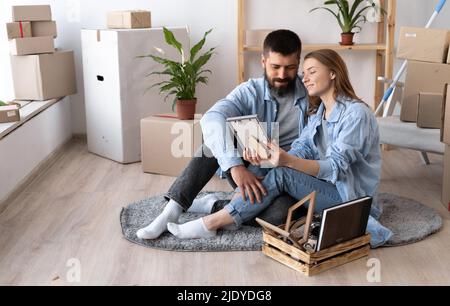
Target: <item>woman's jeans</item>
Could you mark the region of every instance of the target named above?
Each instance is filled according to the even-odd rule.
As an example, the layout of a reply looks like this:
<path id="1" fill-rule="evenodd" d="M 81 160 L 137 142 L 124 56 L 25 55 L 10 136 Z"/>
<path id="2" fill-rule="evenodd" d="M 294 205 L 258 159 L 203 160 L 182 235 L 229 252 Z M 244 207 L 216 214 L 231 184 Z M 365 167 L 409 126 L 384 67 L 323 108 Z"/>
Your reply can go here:
<path id="1" fill-rule="evenodd" d="M 343 202 L 337 190 L 336 186 L 330 183 L 316 178 L 290 168 L 283 167 L 279 167 L 273 169 L 267 174 L 262 182 L 268 192 L 267 196 L 263 197 L 261 203 L 251 204 L 249 200 L 245 201 L 240 197 L 237 198 L 224 207 L 231 216 L 237 226 L 241 226 L 243 222 L 246 222 L 252 219 L 269 206 L 276 197 L 284 192 L 297 199 L 301 199 L 310 194 L 311 192 L 316 191 L 315 208 L 315 213 L 321 213 L 324 209 Z M 382 245 L 392 236 L 392 232 L 381 225 L 378 221 L 369 216 L 367 230 L 371 235 L 371 246 L 376 247 Z M 309 205 L 309 202 L 304 205 Z"/>
<path id="2" fill-rule="evenodd" d="M 187 211 L 191 205 L 193 201 L 214 175 L 219 168 L 217 160 L 212 154 L 209 148 L 203 144 L 197 151 L 186 167 L 171 186 L 165 196 L 167 202 L 171 199 L 175 201 Z M 276 198 L 267 210 L 263 211 L 260 217 L 269 222 L 275 224 L 284 222 L 286 218 L 290 206 L 297 202 L 295 199 L 284 193 Z M 270 170 L 248 165 L 248 170 L 259 176 L 264 176 Z M 228 181 L 235 190 L 236 185 L 231 177 L 231 175 L 227 174 Z M 301 216 L 305 210 L 297 210 L 296 216 Z M 259 225 L 251 219 L 247 224 L 257 226 Z M 218 209 L 229 202 L 221 203 L 224 201 L 219 201 Z"/>

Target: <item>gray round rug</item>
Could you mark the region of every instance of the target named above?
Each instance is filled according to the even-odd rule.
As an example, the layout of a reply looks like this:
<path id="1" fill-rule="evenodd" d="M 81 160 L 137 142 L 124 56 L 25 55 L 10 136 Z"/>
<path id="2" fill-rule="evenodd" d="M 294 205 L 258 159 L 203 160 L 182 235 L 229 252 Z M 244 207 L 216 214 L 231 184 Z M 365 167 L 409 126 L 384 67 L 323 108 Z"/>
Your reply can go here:
<path id="1" fill-rule="evenodd" d="M 121 209 L 120 220 L 124 237 L 131 242 L 148 247 L 176 251 L 260 251 L 262 244 L 262 231 L 260 227 L 244 226 L 240 229 L 235 231 L 219 230 L 217 235 L 213 238 L 189 239 L 179 239 L 167 232 L 162 235 L 157 239 L 151 240 L 141 240 L 135 234 L 137 230 L 147 225 L 159 215 L 165 206 L 166 202 L 163 196 L 156 196 L 133 203 Z M 380 219 L 380 223 L 392 230 L 394 234 L 385 246 L 396 246 L 416 242 L 437 231 L 442 227 L 442 219 L 436 211 L 414 200 L 387 193 L 381 193 L 378 198 L 383 208 L 383 213 Z M 183 223 L 203 216 L 203 214 L 185 213 L 179 217 L 179 223 Z M 232 193 L 228 192 L 215 192 L 220 199 L 229 199 Z M 203 192 L 197 197 L 201 197 L 210 192 Z"/>

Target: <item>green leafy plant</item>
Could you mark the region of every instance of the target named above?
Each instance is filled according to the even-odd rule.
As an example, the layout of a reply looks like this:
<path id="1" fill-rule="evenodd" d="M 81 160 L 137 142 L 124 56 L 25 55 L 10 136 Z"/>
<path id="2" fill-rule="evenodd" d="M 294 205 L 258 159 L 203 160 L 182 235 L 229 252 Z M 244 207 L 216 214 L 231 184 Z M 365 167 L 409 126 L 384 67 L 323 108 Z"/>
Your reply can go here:
<path id="1" fill-rule="evenodd" d="M 0 100 L 0 106 L 7 106 L 8 104 Z"/>
<path id="2" fill-rule="evenodd" d="M 313 8 L 310 12 L 321 9 L 325 10 L 331 13 L 336 19 L 343 33 L 352 33 L 353 29 L 357 29 L 362 30 L 361 26 L 358 24 L 367 22 L 367 18 L 363 14 L 366 10 L 371 9 L 377 10 L 378 8 L 382 13 L 386 13 L 384 9 L 376 5 L 373 1 L 369 1 L 372 5 L 367 5 L 360 7 L 362 3 L 367 0 L 355 0 L 351 6 L 348 0 L 330 0 L 323 3 L 329 6 L 333 5 L 337 7 L 337 12 L 327 7 L 319 7 Z"/>
<path id="3" fill-rule="evenodd" d="M 175 95 L 172 105 L 172 111 L 177 100 L 188 100 L 196 98 L 196 84 L 201 83 L 208 84 L 208 78 L 204 73 L 212 73 L 211 70 L 201 69 L 210 59 L 214 52 L 215 48 L 211 48 L 207 51 L 200 55 L 199 54 L 205 43 L 207 35 L 213 30 L 206 31 L 202 39 L 190 49 L 190 53 L 187 59 L 184 53 L 182 44 L 178 41 L 170 30 L 164 27 L 163 29 L 166 43 L 171 46 L 177 49 L 181 57 L 181 61 L 175 61 L 151 54 L 139 56 L 141 58 L 148 57 L 164 66 L 164 71 L 155 71 L 148 74 L 147 77 L 152 75 L 167 76 L 169 79 L 153 84 L 147 90 L 158 86 L 161 94 L 166 94 L 165 102 L 170 95 Z M 160 53 L 164 55 L 164 51 L 158 48 L 154 48 Z"/>

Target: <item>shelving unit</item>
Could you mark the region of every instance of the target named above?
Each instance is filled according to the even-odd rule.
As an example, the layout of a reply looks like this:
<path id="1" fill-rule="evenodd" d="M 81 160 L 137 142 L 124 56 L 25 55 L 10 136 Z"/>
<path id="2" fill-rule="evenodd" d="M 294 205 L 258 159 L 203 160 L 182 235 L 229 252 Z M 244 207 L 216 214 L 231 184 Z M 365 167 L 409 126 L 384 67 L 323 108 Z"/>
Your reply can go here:
<path id="1" fill-rule="evenodd" d="M 372 44 L 357 44 L 349 46 L 344 46 L 337 44 L 307 44 L 302 46 L 302 51 L 311 51 L 324 48 L 336 50 L 369 51 L 376 51 L 376 60 L 374 106 L 376 108 L 383 94 L 383 87 L 381 83 L 377 81 L 377 77 L 382 75 L 391 80 L 393 76 L 393 60 L 394 36 L 395 26 L 396 4 L 396 0 L 388 0 L 390 1 L 380 0 L 381 4 L 388 13 L 381 16 L 381 20 L 378 24 L 377 31 L 376 43 Z M 262 52 L 262 46 L 249 46 L 245 45 L 245 0 L 238 0 L 238 24 L 237 29 L 238 33 L 238 84 L 242 83 L 245 78 L 245 52 Z M 383 63 L 384 56 L 384 65 Z"/>

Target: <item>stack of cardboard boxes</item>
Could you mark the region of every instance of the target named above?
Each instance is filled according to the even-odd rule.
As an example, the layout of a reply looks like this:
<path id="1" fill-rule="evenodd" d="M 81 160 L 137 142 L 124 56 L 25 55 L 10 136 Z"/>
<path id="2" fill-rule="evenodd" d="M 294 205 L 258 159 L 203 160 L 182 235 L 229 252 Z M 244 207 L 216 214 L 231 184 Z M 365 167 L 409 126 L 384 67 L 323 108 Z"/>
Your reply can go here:
<path id="1" fill-rule="evenodd" d="M 448 54 L 449 50 L 450 35 L 450 31 L 443 29 L 433 29 L 402 27 L 400 33 L 399 43 L 397 57 L 408 61 L 400 118 L 402 121 L 413 122 L 417 122 L 418 127 L 429 128 L 440 128 L 441 124 L 443 97 L 444 87 L 446 83 L 450 83 L 450 59 Z"/>
<path id="2" fill-rule="evenodd" d="M 445 29 L 433 29 L 401 27 L 397 57 L 408 60 L 407 70 L 400 117 L 401 121 L 416 122 L 420 128 L 441 128 L 441 141 L 445 143 L 444 164 L 444 172 L 442 194 L 442 201 L 445 207 L 450 210 L 450 97 L 449 89 L 450 77 L 450 31 Z"/>
<path id="3" fill-rule="evenodd" d="M 24 6 L 12 6 L 12 22 L 6 24 L 8 37 L 10 44 L 11 61 L 15 98 L 19 100 L 45 100 L 53 98 L 57 98 L 76 93 L 75 68 L 73 51 L 65 51 L 55 50 L 54 43 L 54 39 L 57 35 L 56 24 L 52 19 L 51 9 L 49 5 L 28 5 Z"/>

